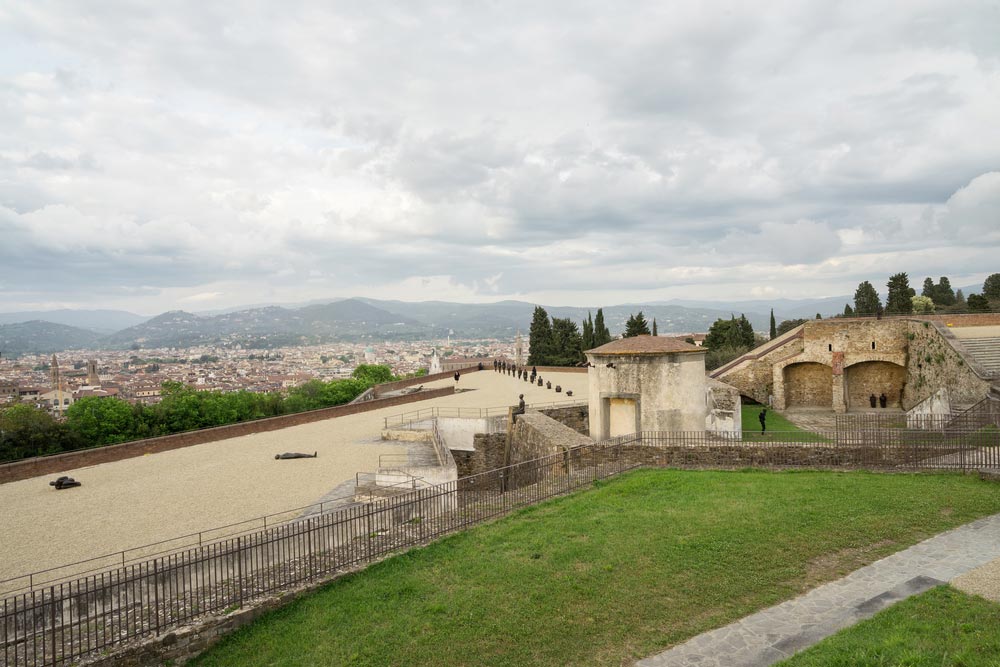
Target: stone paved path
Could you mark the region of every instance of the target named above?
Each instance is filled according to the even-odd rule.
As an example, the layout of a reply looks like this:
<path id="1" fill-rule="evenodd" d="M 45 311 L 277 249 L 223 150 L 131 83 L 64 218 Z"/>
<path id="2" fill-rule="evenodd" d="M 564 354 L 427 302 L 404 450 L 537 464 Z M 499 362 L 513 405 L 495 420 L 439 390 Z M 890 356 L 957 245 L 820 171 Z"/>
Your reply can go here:
<path id="1" fill-rule="evenodd" d="M 704 633 L 666 651 L 639 661 L 637 667 L 753 667 L 771 665 L 907 597 L 951 580 L 1000 556 L 1000 513 L 938 535 L 786 602 L 754 614 L 722 628 Z"/>

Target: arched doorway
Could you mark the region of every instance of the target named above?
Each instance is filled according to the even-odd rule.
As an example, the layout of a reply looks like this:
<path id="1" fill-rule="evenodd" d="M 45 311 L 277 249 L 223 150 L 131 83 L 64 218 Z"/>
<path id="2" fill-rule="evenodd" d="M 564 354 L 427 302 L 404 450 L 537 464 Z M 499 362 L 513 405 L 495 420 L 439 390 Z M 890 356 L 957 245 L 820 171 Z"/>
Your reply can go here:
<path id="1" fill-rule="evenodd" d="M 847 409 L 870 409 L 871 396 L 879 397 L 884 393 L 887 399 L 887 407 L 900 409 L 902 392 L 907 372 L 903 366 L 888 361 L 869 361 L 853 364 L 845 369 Z"/>
<path id="2" fill-rule="evenodd" d="M 805 407 L 828 408 L 833 408 L 832 368 L 824 364 L 812 362 L 801 362 L 788 365 L 783 369 L 785 402 L 787 408 Z"/>

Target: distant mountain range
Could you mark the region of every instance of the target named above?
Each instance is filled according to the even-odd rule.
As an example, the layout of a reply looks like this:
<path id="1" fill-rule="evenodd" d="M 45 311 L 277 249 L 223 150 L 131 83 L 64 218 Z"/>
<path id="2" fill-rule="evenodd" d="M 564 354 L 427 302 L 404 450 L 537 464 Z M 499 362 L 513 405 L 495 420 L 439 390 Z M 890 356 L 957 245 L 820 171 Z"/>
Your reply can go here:
<path id="1" fill-rule="evenodd" d="M 535 304 L 511 300 L 492 303 L 468 304 L 437 301 L 411 302 L 353 298 L 329 302 L 280 306 L 270 305 L 198 314 L 174 310 L 149 319 L 126 311 L 97 310 L 64 310 L 0 314 L 0 354 L 11 357 L 27 353 L 48 353 L 71 349 L 183 348 L 199 345 L 239 344 L 251 348 L 269 348 L 340 341 L 440 339 L 450 334 L 462 338 L 511 338 L 519 331 L 527 336 Z M 603 307 L 606 324 L 614 335 L 624 330 L 627 317 L 641 310 L 650 324 L 655 317 L 660 334 L 705 332 L 716 319 L 745 314 L 757 331 L 766 332 L 769 326 L 770 309 L 774 308 L 776 320 L 814 317 L 818 312 L 825 317 L 843 312 L 843 304 L 853 302 L 853 295 L 815 299 L 792 300 L 714 301 L 680 300 Z M 598 308 L 544 306 L 550 316 L 582 322 L 589 314 L 595 314 Z M 976 288 L 961 288 L 967 294 Z"/>

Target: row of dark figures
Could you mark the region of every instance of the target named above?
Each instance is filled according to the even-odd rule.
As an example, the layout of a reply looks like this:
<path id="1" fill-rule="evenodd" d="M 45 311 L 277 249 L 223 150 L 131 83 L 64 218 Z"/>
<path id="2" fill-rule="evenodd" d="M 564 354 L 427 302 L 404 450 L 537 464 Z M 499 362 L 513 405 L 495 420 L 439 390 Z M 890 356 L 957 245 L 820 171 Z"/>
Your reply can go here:
<path id="1" fill-rule="evenodd" d="M 887 408 L 887 397 L 885 393 L 882 393 L 878 398 L 873 394 L 870 395 L 869 400 L 871 408 L 876 408 L 877 403 L 880 408 Z"/>

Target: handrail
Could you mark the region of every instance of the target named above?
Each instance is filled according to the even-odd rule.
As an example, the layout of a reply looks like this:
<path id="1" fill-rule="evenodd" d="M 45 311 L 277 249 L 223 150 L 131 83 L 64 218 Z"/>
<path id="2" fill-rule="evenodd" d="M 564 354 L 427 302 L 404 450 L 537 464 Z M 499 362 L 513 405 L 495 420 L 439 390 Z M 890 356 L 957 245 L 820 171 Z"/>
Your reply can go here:
<path id="1" fill-rule="evenodd" d="M 435 417 L 472 418 L 481 418 L 506 414 L 510 406 L 505 405 L 482 408 L 462 407 L 451 407 L 445 406 L 424 408 L 388 416 L 384 418 L 384 428 L 390 428 L 390 420 L 393 426 L 407 424 Z M 534 409 L 587 404 L 587 400 L 573 398 L 558 401 L 527 403 L 527 407 Z M 443 414 L 449 411 L 454 411 L 458 414 Z M 467 413 L 467 417 L 463 413 Z"/>

